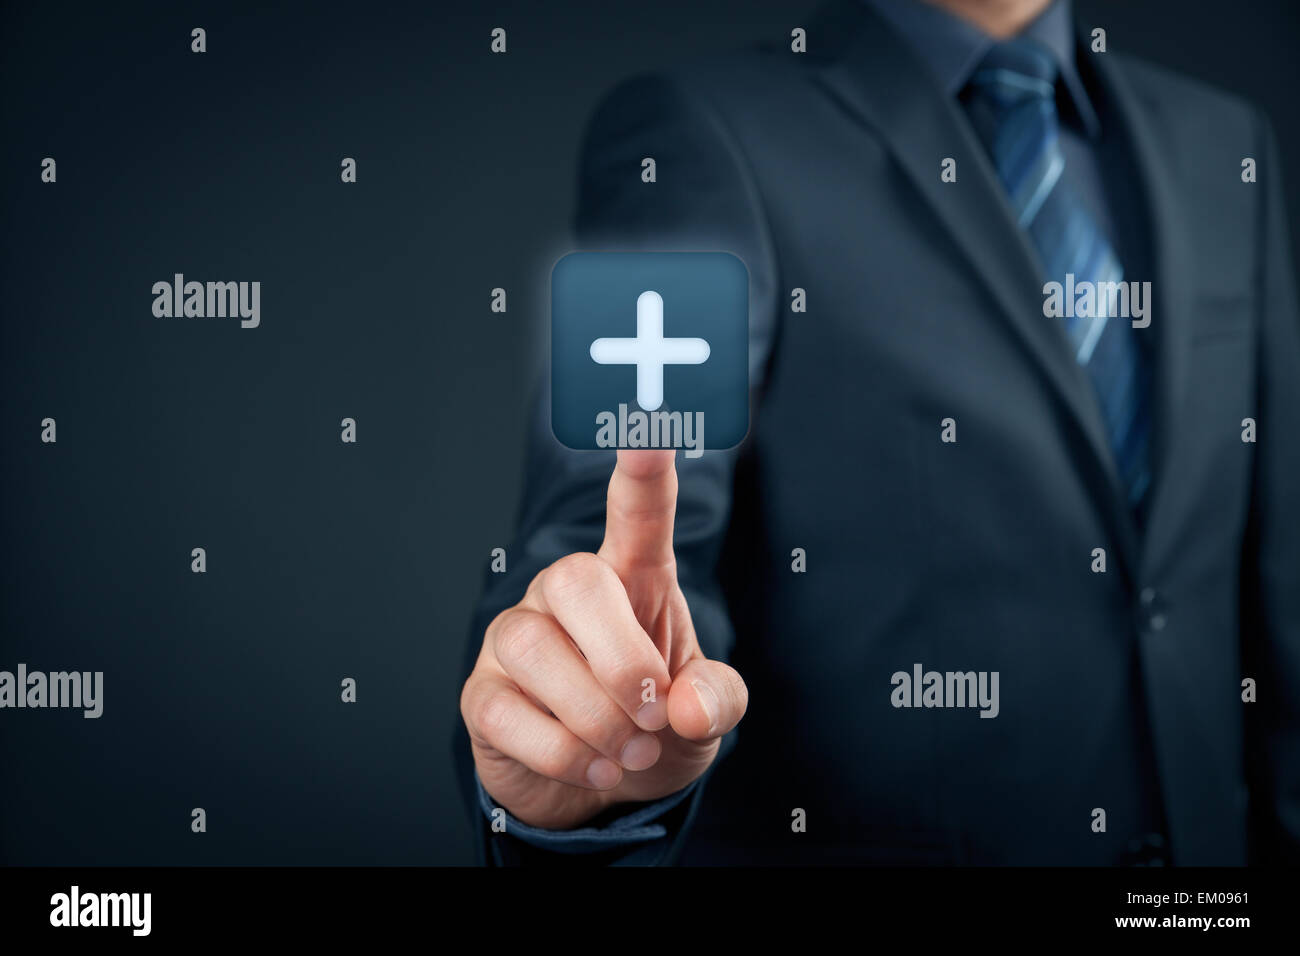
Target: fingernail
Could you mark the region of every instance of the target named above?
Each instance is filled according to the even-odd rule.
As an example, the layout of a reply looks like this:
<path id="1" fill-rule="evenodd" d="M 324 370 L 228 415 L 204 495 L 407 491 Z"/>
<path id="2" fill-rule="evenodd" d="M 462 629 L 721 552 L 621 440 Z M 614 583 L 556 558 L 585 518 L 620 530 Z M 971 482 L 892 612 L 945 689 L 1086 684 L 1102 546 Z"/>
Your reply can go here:
<path id="1" fill-rule="evenodd" d="M 632 738 L 624 747 L 619 760 L 627 771 L 639 771 L 647 769 L 656 763 L 660 755 L 660 745 L 658 739 L 651 734 L 641 733 Z"/>
<path id="2" fill-rule="evenodd" d="M 642 704 L 636 713 L 636 721 L 644 730 L 655 731 L 663 729 L 669 723 L 666 702 L 661 695 L 654 700 Z"/>
<path id="3" fill-rule="evenodd" d="M 695 690 L 701 706 L 709 719 L 710 723 L 708 734 L 712 734 L 716 730 L 720 709 L 720 703 L 716 694 L 704 681 L 692 681 L 692 685 Z"/>
<path id="4" fill-rule="evenodd" d="M 620 767 L 608 758 L 598 757 L 588 766 L 587 777 L 593 787 L 603 790 L 611 788 L 617 784 L 621 775 Z"/>

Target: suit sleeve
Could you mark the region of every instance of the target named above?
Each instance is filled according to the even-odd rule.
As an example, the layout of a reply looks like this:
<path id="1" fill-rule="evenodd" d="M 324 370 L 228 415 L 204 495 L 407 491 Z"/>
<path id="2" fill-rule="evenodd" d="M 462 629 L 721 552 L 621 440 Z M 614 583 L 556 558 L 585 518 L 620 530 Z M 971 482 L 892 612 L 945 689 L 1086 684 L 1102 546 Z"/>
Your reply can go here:
<path id="1" fill-rule="evenodd" d="M 751 421 L 772 348 L 777 315 L 776 265 L 754 178 L 721 113 L 678 79 L 645 75 L 625 82 L 603 100 L 590 122 L 582 145 L 574 232 L 578 249 L 603 250 L 729 251 L 743 259 L 750 274 L 750 355 Z M 518 602 L 537 572 L 568 552 L 598 550 L 603 537 L 605 493 L 616 455 L 611 451 L 572 451 L 561 446 L 550 433 L 549 382 L 544 374 L 528 432 L 524 486 L 507 574 L 490 574 L 472 622 L 463 674 L 470 673 L 486 627 L 498 612 Z M 672 862 L 706 789 L 707 775 L 682 791 L 654 804 L 628 806 L 577 831 L 540 831 L 506 820 L 504 833 L 488 826 L 491 799 L 477 782 L 463 726 L 457 728 L 456 755 L 463 792 L 476 832 L 480 861 L 489 865 L 528 863 L 555 865 Z M 744 443 L 736 450 L 707 452 L 695 460 L 678 455 L 679 493 L 674 538 L 679 578 L 704 655 L 728 661 L 735 638 L 716 575 L 717 561 L 730 518 L 732 479 Z M 643 159 L 655 159 L 655 182 L 642 181 Z M 723 742 L 719 760 L 734 746 L 735 730 Z"/>
<path id="2" fill-rule="evenodd" d="M 1296 538 L 1300 523 L 1300 321 L 1280 177 L 1282 167 L 1271 129 L 1261 116 L 1259 162 L 1261 191 L 1258 288 L 1261 334 L 1258 361 L 1258 425 L 1251 520 L 1242 586 L 1246 674 L 1257 681 L 1257 703 L 1246 704 L 1254 860 L 1300 863 L 1300 539 Z"/>

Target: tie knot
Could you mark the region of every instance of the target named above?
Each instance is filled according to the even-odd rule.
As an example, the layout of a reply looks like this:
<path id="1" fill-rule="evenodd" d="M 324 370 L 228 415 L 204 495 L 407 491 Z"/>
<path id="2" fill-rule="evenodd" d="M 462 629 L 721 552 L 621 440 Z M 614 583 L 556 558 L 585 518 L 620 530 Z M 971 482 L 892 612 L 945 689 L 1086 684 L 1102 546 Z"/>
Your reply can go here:
<path id="1" fill-rule="evenodd" d="M 969 79 L 974 92 L 987 94 L 1004 105 L 1030 99 L 1053 100 L 1058 69 L 1055 58 L 1048 48 L 1032 40 L 1017 38 L 994 44 Z"/>

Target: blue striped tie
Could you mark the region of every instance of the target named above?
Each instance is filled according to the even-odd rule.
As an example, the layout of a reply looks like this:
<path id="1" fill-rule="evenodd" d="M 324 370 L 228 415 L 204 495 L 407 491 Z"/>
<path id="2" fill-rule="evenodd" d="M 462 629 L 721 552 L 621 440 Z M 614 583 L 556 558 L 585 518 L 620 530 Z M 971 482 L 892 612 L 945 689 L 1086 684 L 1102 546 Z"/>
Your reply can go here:
<path id="1" fill-rule="evenodd" d="M 1047 278 L 1063 283 L 1072 272 L 1076 286 L 1081 282 L 1122 282 L 1124 270 L 1109 242 L 1064 179 L 1065 160 L 1059 144 L 1059 125 L 1055 99 L 1056 61 L 1048 49 L 1030 40 L 1015 39 L 995 44 L 969 81 L 967 101 L 971 119 L 990 155 L 1020 225 L 1033 239 Z M 1150 477 L 1147 451 L 1150 432 L 1148 369 L 1128 318 L 1107 316 L 1104 298 L 1099 296 L 1092 315 L 1066 317 L 1063 321 L 1077 361 L 1086 369 L 1096 391 L 1118 472 L 1131 505 L 1138 514 Z"/>

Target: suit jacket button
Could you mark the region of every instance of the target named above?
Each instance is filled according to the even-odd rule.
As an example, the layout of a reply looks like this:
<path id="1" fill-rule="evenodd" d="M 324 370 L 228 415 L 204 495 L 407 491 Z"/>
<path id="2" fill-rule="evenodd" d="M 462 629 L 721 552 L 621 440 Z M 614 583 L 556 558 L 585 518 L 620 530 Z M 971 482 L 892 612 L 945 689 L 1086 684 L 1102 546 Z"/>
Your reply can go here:
<path id="1" fill-rule="evenodd" d="M 1139 594 L 1139 600 L 1142 610 L 1142 617 L 1146 631 L 1154 633 L 1164 630 L 1167 625 L 1167 616 L 1164 598 L 1156 589 L 1149 587 L 1144 587 Z"/>

